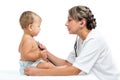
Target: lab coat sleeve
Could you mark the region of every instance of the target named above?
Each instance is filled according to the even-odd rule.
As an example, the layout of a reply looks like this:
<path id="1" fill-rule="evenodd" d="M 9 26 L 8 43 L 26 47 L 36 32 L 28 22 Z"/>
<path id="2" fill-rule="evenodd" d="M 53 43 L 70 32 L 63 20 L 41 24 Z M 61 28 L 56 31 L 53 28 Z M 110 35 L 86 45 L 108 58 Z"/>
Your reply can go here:
<path id="1" fill-rule="evenodd" d="M 74 63 L 75 59 L 75 51 L 74 50 L 71 52 L 70 53 L 68 56 L 67 61 L 71 63 L 72 65 Z"/>

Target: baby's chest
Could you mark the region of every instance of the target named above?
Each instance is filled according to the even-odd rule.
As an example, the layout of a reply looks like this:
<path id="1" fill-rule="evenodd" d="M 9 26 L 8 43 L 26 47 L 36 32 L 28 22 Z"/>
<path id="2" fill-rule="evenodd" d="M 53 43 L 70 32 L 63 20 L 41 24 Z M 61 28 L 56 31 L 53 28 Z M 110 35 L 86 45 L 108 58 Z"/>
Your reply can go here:
<path id="1" fill-rule="evenodd" d="M 38 50 L 39 49 L 37 43 L 34 43 L 32 46 L 33 51 L 34 50 Z"/>

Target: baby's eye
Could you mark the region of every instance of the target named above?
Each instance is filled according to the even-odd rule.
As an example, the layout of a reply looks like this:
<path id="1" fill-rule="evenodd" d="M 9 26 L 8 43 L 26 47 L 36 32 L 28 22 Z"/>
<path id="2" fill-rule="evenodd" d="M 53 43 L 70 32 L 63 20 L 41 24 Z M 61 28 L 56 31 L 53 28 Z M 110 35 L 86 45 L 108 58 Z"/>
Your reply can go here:
<path id="1" fill-rule="evenodd" d="M 40 27 L 40 25 L 37 26 Z"/>

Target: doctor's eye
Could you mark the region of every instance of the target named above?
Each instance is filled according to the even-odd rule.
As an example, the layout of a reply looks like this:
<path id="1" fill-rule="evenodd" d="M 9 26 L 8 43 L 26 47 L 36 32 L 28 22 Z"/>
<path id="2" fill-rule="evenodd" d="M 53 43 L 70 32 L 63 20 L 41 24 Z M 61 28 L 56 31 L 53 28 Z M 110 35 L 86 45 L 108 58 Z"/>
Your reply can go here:
<path id="1" fill-rule="evenodd" d="M 74 19 L 68 19 L 68 22 L 70 22 Z"/>

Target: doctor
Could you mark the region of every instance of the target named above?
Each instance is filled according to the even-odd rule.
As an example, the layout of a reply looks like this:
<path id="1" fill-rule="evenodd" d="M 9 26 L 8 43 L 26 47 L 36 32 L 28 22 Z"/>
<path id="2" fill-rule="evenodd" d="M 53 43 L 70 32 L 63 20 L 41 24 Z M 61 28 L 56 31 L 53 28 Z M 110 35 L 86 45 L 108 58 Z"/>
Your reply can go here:
<path id="1" fill-rule="evenodd" d="M 103 38 L 95 28 L 96 28 L 96 20 L 93 15 L 91 10 L 86 6 L 73 6 L 69 11 L 68 20 L 66 23 L 67 29 L 68 27 L 69 34 L 76 34 L 77 36 L 76 41 L 74 46 L 74 50 L 71 52 L 66 60 L 61 59 L 55 56 L 51 53 L 42 45 L 40 45 L 41 48 L 45 48 L 44 49 L 41 53 L 42 54 L 47 53 L 47 58 L 51 61 L 57 66 L 61 66 L 66 65 L 68 66 L 60 68 L 44 69 L 40 69 L 33 67 L 28 67 L 25 69 L 25 73 L 30 76 L 60 76 L 75 75 L 79 75 L 93 74 L 100 80 L 117 80 L 117 72 L 112 62 L 110 49 L 106 43 Z"/>

